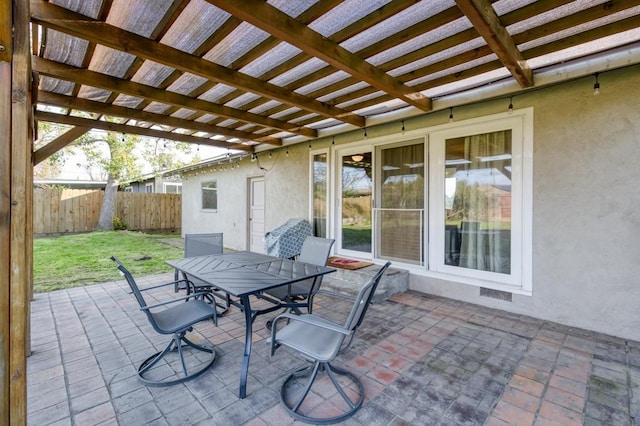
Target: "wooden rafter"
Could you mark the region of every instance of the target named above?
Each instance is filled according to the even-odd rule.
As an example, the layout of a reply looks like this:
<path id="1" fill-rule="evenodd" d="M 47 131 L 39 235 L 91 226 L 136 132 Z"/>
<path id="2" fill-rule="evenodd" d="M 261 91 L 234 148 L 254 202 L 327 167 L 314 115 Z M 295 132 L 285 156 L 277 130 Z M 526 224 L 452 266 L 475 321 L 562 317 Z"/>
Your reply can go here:
<path id="1" fill-rule="evenodd" d="M 324 37 L 307 26 L 297 21 L 278 9 L 261 0 L 207 0 L 212 4 L 253 25 L 287 42 L 345 72 L 407 103 L 425 111 L 431 110 L 431 100 L 414 89 L 403 84 L 399 81 L 363 59 Z"/>
<path id="2" fill-rule="evenodd" d="M 457 5 L 467 17 L 479 34 L 483 37 L 487 44 L 522 87 L 530 87 L 534 84 L 532 71 L 511 37 L 497 15 L 491 4 L 488 0 L 455 0 Z"/>
<path id="3" fill-rule="evenodd" d="M 106 104 L 102 102 L 62 95 L 50 92 L 40 91 L 38 93 L 39 102 L 45 104 L 59 107 L 91 112 L 114 117 L 122 117 L 159 125 L 185 129 L 247 140 L 278 146 L 282 145 L 281 139 L 265 136 L 261 136 L 241 131 L 226 128 L 192 120 L 187 120 L 175 117 L 119 106 Z"/>
<path id="4" fill-rule="evenodd" d="M 74 36 L 105 45 L 114 49 L 129 53 L 143 58 L 211 80 L 230 85 L 304 109 L 360 127 L 364 125 L 364 118 L 290 91 L 247 75 L 205 60 L 169 46 L 76 13 L 42 0 L 31 0 L 32 20 L 40 24 Z"/>
<path id="5" fill-rule="evenodd" d="M 61 124 L 120 132 L 130 134 L 134 134 L 156 138 L 167 139 L 181 142 L 185 142 L 244 151 L 253 152 L 253 147 L 241 144 L 231 144 L 207 138 L 193 136 L 144 128 L 128 125 L 65 115 L 41 111 L 36 111 L 35 116 L 37 120 Z"/>
<path id="6" fill-rule="evenodd" d="M 88 127 L 72 127 L 52 141 L 43 146 L 34 152 L 34 165 L 38 164 L 65 147 L 92 129 Z"/>
<path id="7" fill-rule="evenodd" d="M 164 90 L 95 72 L 85 69 L 78 68 L 34 56 L 32 60 L 34 69 L 41 74 L 64 80 L 69 80 L 110 91 L 115 91 L 138 97 L 150 99 L 163 103 L 222 116 L 250 123 L 255 123 L 309 137 L 317 137 L 315 130 L 259 115 L 198 99 L 193 98 L 173 92 Z"/>

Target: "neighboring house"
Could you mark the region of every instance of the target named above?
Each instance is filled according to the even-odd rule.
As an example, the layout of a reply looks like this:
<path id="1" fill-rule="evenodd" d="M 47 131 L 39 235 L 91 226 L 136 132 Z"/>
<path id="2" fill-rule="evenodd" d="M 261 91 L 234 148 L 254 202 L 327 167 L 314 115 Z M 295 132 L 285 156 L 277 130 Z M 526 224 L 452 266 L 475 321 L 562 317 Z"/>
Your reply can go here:
<path id="1" fill-rule="evenodd" d="M 107 181 L 78 180 L 70 179 L 60 179 L 52 178 L 42 179 L 36 178 L 34 181 L 34 187 L 45 188 L 55 188 L 78 189 L 99 189 L 104 190 Z"/>
<path id="2" fill-rule="evenodd" d="M 262 251 L 264 234 L 294 216 L 310 219 L 317 235 L 336 238 L 335 251 L 340 256 L 378 261 L 391 259 L 395 267 L 411 271 L 410 289 L 628 338 L 640 341 L 640 316 L 638 310 L 640 259 L 640 171 L 637 166 L 640 155 L 640 77 L 637 66 L 600 74 L 601 93 L 594 97 L 592 76 L 509 96 L 492 87 L 459 95 L 470 100 L 466 105 L 371 126 L 258 153 L 257 162 L 248 156 L 223 158 L 178 170 L 183 179 L 183 233 L 224 232 L 226 247 Z"/>
<path id="3" fill-rule="evenodd" d="M 162 193 L 178 194 L 182 193 L 182 183 L 178 176 L 170 176 L 149 174 L 141 177 L 139 180 L 127 182 L 122 190 L 126 192 Z"/>

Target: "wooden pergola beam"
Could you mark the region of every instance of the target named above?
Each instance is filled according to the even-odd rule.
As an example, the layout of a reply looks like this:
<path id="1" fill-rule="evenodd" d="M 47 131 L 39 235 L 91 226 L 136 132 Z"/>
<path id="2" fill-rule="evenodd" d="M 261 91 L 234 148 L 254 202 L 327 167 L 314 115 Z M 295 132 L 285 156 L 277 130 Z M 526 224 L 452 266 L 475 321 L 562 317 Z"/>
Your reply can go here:
<path id="1" fill-rule="evenodd" d="M 35 116 L 37 120 L 75 126 L 112 131 L 128 134 L 134 134 L 152 137 L 211 146 L 221 148 L 254 152 L 253 147 L 240 144 L 231 144 L 216 140 L 188 135 L 184 135 L 177 133 L 160 131 L 123 124 L 71 116 L 41 111 L 36 111 Z"/>
<path id="2" fill-rule="evenodd" d="M 268 127 L 302 135 L 311 138 L 317 137 L 317 131 L 306 127 L 297 126 L 293 124 L 221 105 L 142 84 L 75 67 L 35 56 L 32 56 L 33 69 L 43 75 L 54 77 L 62 80 L 71 81 L 106 90 L 123 93 L 136 97 L 150 99 L 162 103 L 221 116 L 250 123 L 255 123 Z"/>
<path id="3" fill-rule="evenodd" d="M 41 90 L 38 93 L 38 103 L 45 104 L 65 108 L 80 110 L 115 117 L 119 117 L 161 125 L 176 128 L 182 128 L 202 132 L 253 141 L 278 146 L 282 145 L 282 139 L 266 136 L 261 136 L 250 133 L 196 121 L 183 119 L 166 115 L 149 112 L 142 110 L 134 109 L 81 98 L 63 95 Z"/>
<path id="4" fill-rule="evenodd" d="M 256 78 L 216 64 L 172 47 L 121 29 L 101 21 L 96 20 L 41 0 L 31 0 L 31 11 L 32 21 L 47 27 L 121 51 L 217 82 L 226 84 L 310 111 L 360 127 L 364 126 L 364 118 L 350 112 L 337 108 Z"/>
<path id="5" fill-rule="evenodd" d="M 515 43 L 498 17 L 489 0 L 455 0 L 457 5 L 466 16 L 481 36 L 483 37 L 487 44 L 522 87 L 530 87 L 534 85 L 533 73 Z"/>
<path id="6" fill-rule="evenodd" d="M 91 128 L 85 127 L 73 127 L 44 146 L 34 152 L 34 165 L 36 165 L 43 161 L 55 153 L 86 133 L 91 130 Z"/>
<path id="7" fill-rule="evenodd" d="M 276 8 L 261 0 L 206 0 L 210 3 L 304 51 L 328 63 L 338 69 L 342 70 L 380 90 L 424 111 L 431 111 L 431 100 L 419 92 L 403 83 L 356 55 L 352 53 Z"/>

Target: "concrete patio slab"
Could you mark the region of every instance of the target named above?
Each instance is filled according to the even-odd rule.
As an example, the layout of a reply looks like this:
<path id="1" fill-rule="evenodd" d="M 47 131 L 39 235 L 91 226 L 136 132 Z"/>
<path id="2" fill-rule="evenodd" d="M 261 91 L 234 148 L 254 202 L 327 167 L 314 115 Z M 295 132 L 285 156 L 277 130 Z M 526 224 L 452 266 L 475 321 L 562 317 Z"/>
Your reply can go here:
<path id="1" fill-rule="evenodd" d="M 633 425 L 640 414 L 640 343 L 407 290 L 372 306 L 351 349 L 339 357 L 339 364 L 357 374 L 365 384 L 366 398 L 364 406 L 346 425 Z M 244 332 L 244 315 L 234 308 L 221 318 L 217 328 L 211 322 L 198 325 L 193 338 L 213 343 L 219 356 L 214 367 L 197 379 L 167 388 L 149 388 L 137 381 L 135 366 L 167 341 L 152 330 L 123 281 L 34 295 L 32 306 L 32 354 L 28 360 L 28 425 L 285 425 L 294 423 L 279 404 L 280 386 L 289 373 L 305 363 L 283 348 L 270 358 L 265 323 L 271 316 L 256 319 L 246 400 L 237 397 Z M 344 317 L 352 302 L 323 295 L 317 298 L 314 312 L 337 320 Z M 316 395 L 317 411 L 331 410 L 335 395 Z M 172 273 L 138 279 L 142 285 L 170 281 Z M 150 291 L 152 298 L 162 299 L 175 296 L 172 289 Z"/>

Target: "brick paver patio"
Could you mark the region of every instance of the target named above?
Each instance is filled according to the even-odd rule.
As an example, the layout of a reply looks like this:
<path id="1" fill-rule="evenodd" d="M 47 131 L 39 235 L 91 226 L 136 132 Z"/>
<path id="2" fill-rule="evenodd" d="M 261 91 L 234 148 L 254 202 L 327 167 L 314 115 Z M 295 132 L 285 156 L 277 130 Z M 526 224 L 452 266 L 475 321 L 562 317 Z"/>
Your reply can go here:
<path id="1" fill-rule="evenodd" d="M 640 414 L 640 343 L 473 305 L 409 291 L 372 306 L 351 349 L 339 357 L 339 364 L 356 373 L 365 385 L 367 398 L 363 407 L 347 424 L 368 425 L 633 425 Z M 232 308 L 215 326 L 211 323 L 198 325 L 196 333 L 216 346 L 217 363 L 202 376 L 187 383 L 163 388 L 149 388 L 138 382 L 134 367 L 168 340 L 152 331 L 123 281 L 36 295 L 32 307 L 32 354 L 28 360 L 28 424 L 33 425 L 240 425 L 284 425 L 294 423 L 280 406 L 279 388 L 289 372 L 305 363 L 282 348 L 271 359 L 265 339 L 269 334 L 264 325 L 270 314 L 255 322 L 247 399 L 239 400 L 237 394 L 244 333 L 244 315 Z M 315 313 L 340 319 L 350 307 L 349 301 L 320 296 Z M 314 397 L 315 411 L 331 410 L 337 396 L 332 394 Z M 172 273 L 140 279 L 141 285 L 171 280 Z M 173 290 L 153 290 L 153 294 L 161 299 L 174 296 Z"/>

